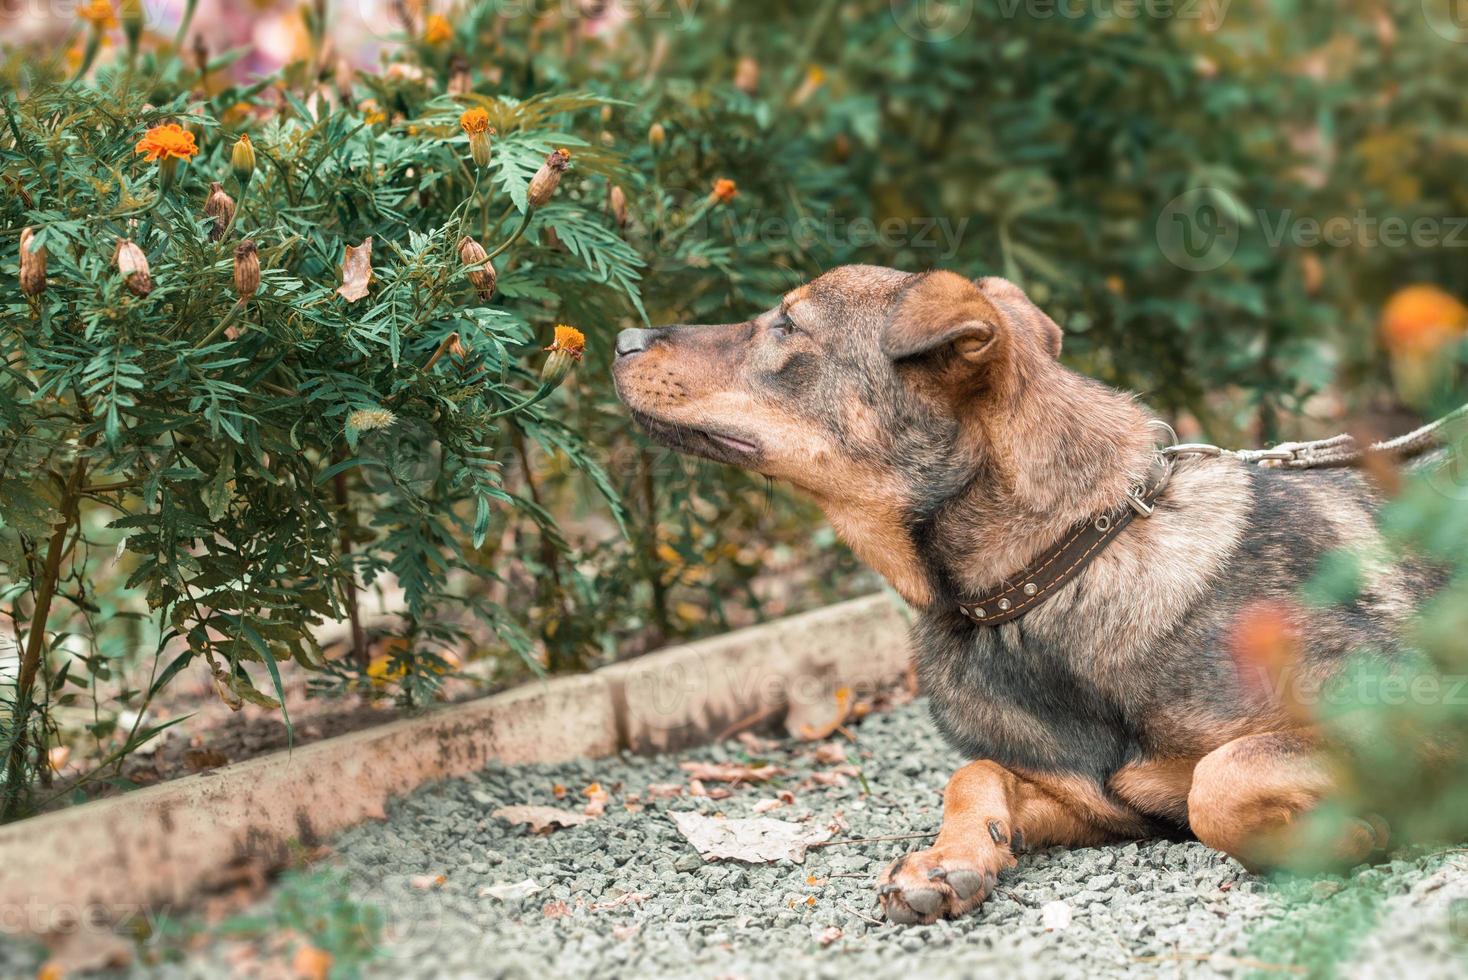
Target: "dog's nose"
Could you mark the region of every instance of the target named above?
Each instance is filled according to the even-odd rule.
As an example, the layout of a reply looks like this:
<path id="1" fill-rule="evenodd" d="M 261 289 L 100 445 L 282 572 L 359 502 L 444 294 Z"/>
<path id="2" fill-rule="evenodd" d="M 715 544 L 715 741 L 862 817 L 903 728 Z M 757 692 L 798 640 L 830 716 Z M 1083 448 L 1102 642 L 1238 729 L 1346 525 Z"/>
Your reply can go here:
<path id="1" fill-rule="evenodd" d="M 648 350 L 652 345 L 655 336 L 653 331 L 641 328 L 623 329 L 618 335 L 615 348 L 616 354 L 619 358 L 631 356 Z"/>

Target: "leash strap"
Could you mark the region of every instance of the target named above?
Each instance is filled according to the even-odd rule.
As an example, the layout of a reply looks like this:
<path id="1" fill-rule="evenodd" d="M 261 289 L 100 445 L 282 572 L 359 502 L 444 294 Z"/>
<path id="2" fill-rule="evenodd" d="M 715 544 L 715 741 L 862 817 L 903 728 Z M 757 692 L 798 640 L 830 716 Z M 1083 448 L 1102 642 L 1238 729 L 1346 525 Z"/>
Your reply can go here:
<path id="1" fill-rule="evenodd" d="M 1443 428 L 1458 420 L 1468 418 L 1468 404 L 1447 416 L 1406 435 L 1363 448 L 1353 436 L 1343 435 L 1313 442 L 1283 444 L 1269 449 L 1233 451 L 1209 444 L 1177 444 L 1173 433 L 1173 443 L 1160 450 L 1159 465 L 1145 488 L 1134 488 L 1124 505 L 1079 524 L 1056 545 L 1044 553 L 1011 582 L 957 605 L 962 614 L 977 625 L 998 626 L 1022 617 L 1079 574 L 1137 517 L 1150 517 L 1157 501 L 1169 484 L 1176 459 L 1183 456 L 1230 457 L 1249 464 L 1297 469 L 1358 466 L 1371 454 L 1393 460 L 1406 460 L 1443 445 Z M 1165 423 L 1154 423 L 1170 433 Z"/>

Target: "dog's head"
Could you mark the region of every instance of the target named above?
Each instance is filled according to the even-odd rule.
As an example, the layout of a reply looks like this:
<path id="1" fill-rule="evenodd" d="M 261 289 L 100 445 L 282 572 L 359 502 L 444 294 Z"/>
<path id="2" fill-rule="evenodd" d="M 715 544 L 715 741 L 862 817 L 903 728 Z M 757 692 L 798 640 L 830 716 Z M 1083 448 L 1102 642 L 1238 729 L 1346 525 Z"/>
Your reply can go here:
<path id="1" fill-rule="evenodd" d="M 679 451 L 736 465 L 791 483 L 817 498 L 838 528 L 870 563 L 880 565 L 871 552 L 912 549 L 901 530 L 935 509 L 969 483 L 993 439 L 985 423 L 1029 385 L 1057 367 L 1062 331 L 1015 286 L 1001 279 L 971 280 L 950 272 L 908 274 L 884 268 L 853 266 L 834 270 L 786 295 L 776 308 L 738 324 L 625 331 L 618 338 L 614 375 L 619 395 L 651 437 Z"/>

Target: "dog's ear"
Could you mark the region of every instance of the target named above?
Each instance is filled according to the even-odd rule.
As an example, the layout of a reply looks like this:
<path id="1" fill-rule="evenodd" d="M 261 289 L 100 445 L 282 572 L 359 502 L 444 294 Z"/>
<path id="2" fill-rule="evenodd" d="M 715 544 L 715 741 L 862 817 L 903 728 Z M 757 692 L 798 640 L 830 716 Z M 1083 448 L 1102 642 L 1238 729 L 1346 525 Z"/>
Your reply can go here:
<path id="1" fill-rule="evenodd" d="M 906 288 L 897 303 L 882 335 L 881 346 L 882 352 L 895 361 L 936 353 L 947 348 L 961 361 L 977 365 L 987 360 L 1001 343 L 1000 312 L 975 283 L 958 274 L 946 271 L 936 271 L 922 276 Z"/>
<path id="2" fill-rule="evenodd" d="M 1034 338 L 1051 357 L 1059 358 L 1063 342 L 1063 332 L 1059 326 L 1033 303 L 1020 287 L 1009 281 L 998 277 L 986 277 L 978 281 L 978 289 L 999 309 L 1010 328 Z"/>

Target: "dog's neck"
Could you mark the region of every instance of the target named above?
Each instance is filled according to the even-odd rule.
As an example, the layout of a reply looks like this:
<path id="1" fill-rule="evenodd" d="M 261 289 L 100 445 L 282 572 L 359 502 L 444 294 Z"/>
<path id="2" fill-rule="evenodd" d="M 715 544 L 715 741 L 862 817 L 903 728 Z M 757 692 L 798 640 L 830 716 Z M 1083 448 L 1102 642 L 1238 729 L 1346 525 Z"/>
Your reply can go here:
<path id="1" fill-rule="evenodd" d="M 1154 435 L 1147 416 L 1131 398 L 1051 363 L 1001 398 L 977 405 L 964 421 L 951 457 L 962 462 L 951 478 L 952 488 L 921 510 L 876 506 L 886 495 L 849 499 L 817 498 L 836 529 L 859 556 L 917 609 L 933 608 L 991 588 L 1015 576 L 1079 522 L 1116 507 L 1148 475 L 1154 461 Z"/>
<path id="2" fill-rule="evenodd" d="M 934 513 L 928 527 L 919 529 L 918 548 L 936 576 L 935 593 L 947 586 L 967 595 L 984 591 L 1016 576 L 1043 552 L 1057 543 L 1077 524 L 1122 504 L 1131 488 L 1145 482 L 1155 460 L 1155 436 L 1146 413 L 1129 397 L 1053 364 L 1009 393 L 1001 404 L 987 403 L 966 422 L 959 454 L 978 461 L 969 484 Z"/>

